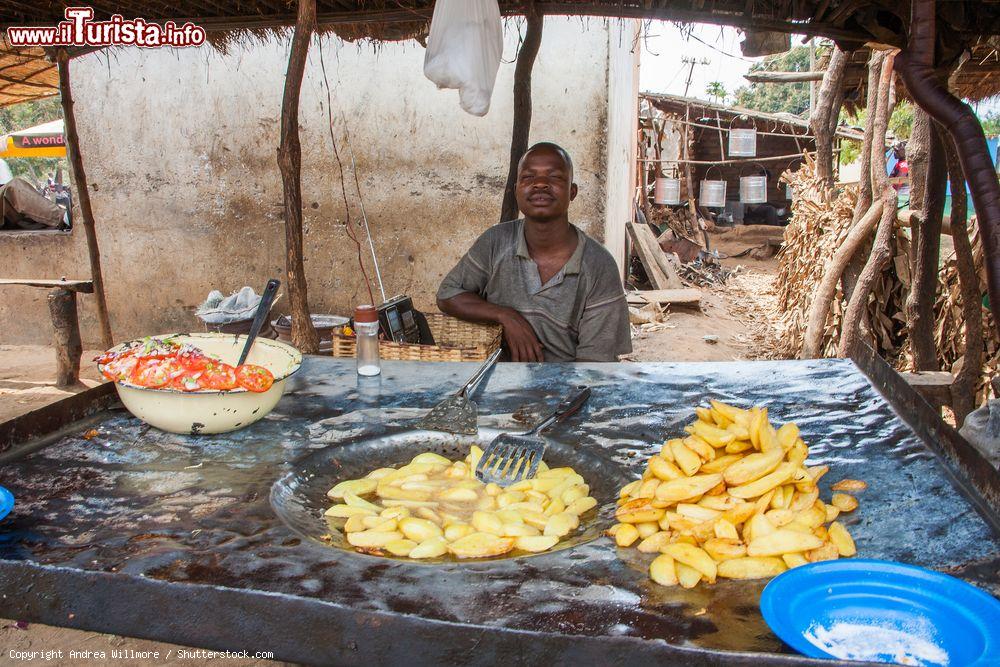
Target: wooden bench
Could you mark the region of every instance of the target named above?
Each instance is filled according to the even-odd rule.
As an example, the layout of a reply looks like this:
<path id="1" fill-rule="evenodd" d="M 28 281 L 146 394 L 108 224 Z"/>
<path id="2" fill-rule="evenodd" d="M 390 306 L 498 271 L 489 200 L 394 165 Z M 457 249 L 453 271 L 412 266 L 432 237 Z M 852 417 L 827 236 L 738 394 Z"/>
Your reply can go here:
<path id="1" fill-rule="evenodd" d="M 88 280 L 0 279 L 0 285 L 25 286 L 50 290 L 48 296 L 49 309 L 55 332 L 55 344 L 57 359 L 56 385 L 60 387 L 72 386 L 79 382 L 80 364 L 83 350 L 79 326 L 76 293 L 94 293 L 93 281 Z"/>

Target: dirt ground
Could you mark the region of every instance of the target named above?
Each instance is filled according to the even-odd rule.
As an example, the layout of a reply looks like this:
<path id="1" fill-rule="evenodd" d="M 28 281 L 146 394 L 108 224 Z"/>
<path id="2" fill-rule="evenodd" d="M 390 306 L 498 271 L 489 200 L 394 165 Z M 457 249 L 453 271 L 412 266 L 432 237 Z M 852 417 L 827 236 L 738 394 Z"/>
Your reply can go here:
<path id="1" fill-rule="evenodd" d="M 768 314 L 773 311 L 773 287 L 777 266 L 776 259 L 760 260 L 742 257 L 721 260 L 724 267 L 741 267 L 724 286 L 702 289 L 701 308 L 671 308 L 665 322 L 667 328 L 651 333 L 641 333 L 633 340 L 634 352 L 629 358 L 635 361 L 726 361 L 766 357 L 766 341 L 762 341 L 760 331 L 766 330 Z M 264 660 L 225 658 L 185 657 L 181 652 L 185 647 L 131 638 L 0 619 L 0 664 L 43 662 L 50 665 L 86 665 L 90 667 L 118 665 L 147 665 L 168 666 L 198 664 L 226 665 L 234 667 L 283 664 Z M 55 353 L 47 346 L 0 346 L 0 422 L 45 405 L 83 389 L 58 390 L 54 386 Z M 725 258 L 760 244 L 772 230 L 747 230 L 711 236 L 712 246 Z M 84 387 L 95 386 L 100 378 L 91 360 L 97 352 L 84 353 L 82 369 Z M 63 652 L 63 658 L 13 659 L 11 651 L 59 651 Z M 105 658 L 69 658 L 70 650 L 104 652 Z M 705 336 L 718 338 L 710 343 Z"/>
<path id="2" fill-rule="evenodd" d="M 775 310 L 774 282 L 777 272 L 777 259 L 756 260 L 749 256 L 733 257 L 746 250 L 761 245 L 775 231 L 752 226 L 748 228 L 710 236 L 712 249 L 720 252 L 722 266 L 735 272 L 724 285 L 711 288 L 702 288 L 700 307 L 671 307 L 665 323 L 670 329 L 648 333 L 639 332 L 633 339 L 633 354 L 627 358 L 636 361 L 727 361 L 756 359 L 766 355 L 766 343 L 761 340 L 762 331 L 766 331 L 770 314 Z"/>

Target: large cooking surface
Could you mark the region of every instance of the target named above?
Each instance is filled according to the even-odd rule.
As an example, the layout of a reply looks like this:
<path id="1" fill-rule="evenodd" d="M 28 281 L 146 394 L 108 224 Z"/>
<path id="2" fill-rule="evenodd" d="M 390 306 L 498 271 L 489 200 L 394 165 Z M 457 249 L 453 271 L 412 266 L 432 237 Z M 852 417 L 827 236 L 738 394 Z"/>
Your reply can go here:
<path id="1" fill-rule="evenodd" d="M 273 413 L 247 430 L 216 436 L 179 436 L 150 429 L 124 411 L 110 411 L 97 426 L 98 436 L 84 439 L 89 426 L 0 471 L 0 480 L 19 499 L 12 516 L 0 524 L 0 559 L 117 575 L 108 580 L 126 584 L 136 578 L 279 593 L 341 605 L 355 611 L 390 612 L 461 623 L 574 635 L 658 638 L 677 644 L 727 650 L 783 652 L 782 644 L 769 632 L 756 607 L 764 582 L 725 581 L 692 589 L 662 588 L 649 581 L 646 569 L 651 556 L 617 548 L 605 537 L 551 554 L 508 560 L 430 565 L 356 555 L 304 539 L 280 521 L 268 501 L 273 482 L 298 469 L 296 462 L 322 448 L 396 432 L 462 383 L 474 365 L 386 362 L 382 378 L 357 378 L 352 362 L 310 357 Z M 740 405 L 767 404 L 773 422 L 797 421 L 811 450 L 810 463 L 830 463 L 832 470 L 821 480 L 822 497 L 829 497 L 829 484 L 846 477 L 868 481 L 859 510 L 842 518 L 857 542 L 859 556 L 908 562 L 963 575 L 997 595 L 1000 538 L 955 483 L 937 456 L 904 424 L 851 361 L 826 360 L 811 362 L 499 365 L 476 395 L 482 426 L 522 429 L 561 399 L 572 384 L 591 384 L 594 394 L 580 414 L 548 434 L 563 445 L 589 449 L 612 466 L 637 479 L 647 457 L 693 418 L 693 407 L 712 397 Z M 0 569 L 0 588 L 11 590 L 13 570 Z M 16 603 L 5 601 L 0 611 L 17 611 Z"/>

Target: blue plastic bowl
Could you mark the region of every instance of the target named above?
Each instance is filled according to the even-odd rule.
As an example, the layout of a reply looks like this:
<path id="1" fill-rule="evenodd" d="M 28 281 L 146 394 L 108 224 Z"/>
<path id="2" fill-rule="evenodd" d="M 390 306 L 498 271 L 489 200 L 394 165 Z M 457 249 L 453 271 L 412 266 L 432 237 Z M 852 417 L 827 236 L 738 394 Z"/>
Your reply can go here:
<path id="1" fill-rule="evenodd" d="M 763 591 L 760 604 L 763 617 L 775 634 L 794 649 L 809 657 L 865 660 L 877 662 L 892 662 L 906 655 L 916 658 L 916 664 L 956 667 L 1000 665 L 1000 600 L 957 578 L 915 566 L 886 561 L 851 559 L 813 563 L 794 568 L 773 579 Z M 844 655 L 845 646 L 835 641 L 839 631 L 854 638 L 870 634 L 848 624 L 868 626 L 879 629 L 868 646 L 853 646 L 854 655 Z M 909 646 L 914 652 L 900 652 L 900 646 Z"/>
<path id="2" fill-rule="evenodd" d="M 0 519 L 3 519 L 12 509 L 14 505 L 14 496 L 5 488 L 0 485 Z"/>

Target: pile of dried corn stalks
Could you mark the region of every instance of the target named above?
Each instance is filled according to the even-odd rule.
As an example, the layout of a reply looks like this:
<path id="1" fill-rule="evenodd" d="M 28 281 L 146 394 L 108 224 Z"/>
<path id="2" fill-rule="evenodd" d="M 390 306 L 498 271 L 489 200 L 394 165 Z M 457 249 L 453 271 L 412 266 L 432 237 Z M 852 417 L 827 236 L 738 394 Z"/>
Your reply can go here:
<path id="1" fill-rule="evenodd" d="M 824 198 L 822 180 L 817 177 L 811 160 L 807 159 L 797 172 L 785 172 L 782 178 L 792 186 L 794 194 L 792 208 L 793 216 L 785 231 L 784 245 L 779 254 L 779 271 L 776 283 L 780 316 L 777 326 L 781 356 L 792 359 L 800 356 L 809 310 L 813 296 L 833 255 L 850 230 L 857 192 L 854 187 L 844 188 L 830 202 Z M 883 357 L 891 360 L 899 357 L 902 342 L 904 318 L 902 312 L 909 283 L 907 268 L 907 239 L 895 233 L 895 261 L 890 264 L 873 288 L 868 307 L 868 321 L 872 324 L 876 347 Z M 841 333 L 841 321 L 846 304 L 842 290 L 839 286 L 823 334 L 823 356 L 836 356 L 836 349 Z"/>

